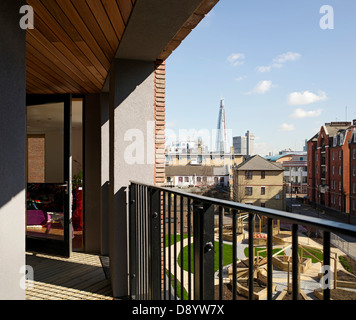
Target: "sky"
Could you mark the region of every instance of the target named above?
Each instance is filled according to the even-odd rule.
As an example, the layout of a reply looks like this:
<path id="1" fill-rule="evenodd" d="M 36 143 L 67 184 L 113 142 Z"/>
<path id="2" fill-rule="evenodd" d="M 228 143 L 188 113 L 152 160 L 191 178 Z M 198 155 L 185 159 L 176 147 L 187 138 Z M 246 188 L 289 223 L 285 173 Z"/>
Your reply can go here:
<path id="1" fill-rule="evenodd" d="M 255 153 L 264 156 L 270 153 L 276 154 L 283 149 L 302 150 L 305 142 L 317 133 L 324 123 L 335 121 L 351 121 L 356 118 L 356 0 L 254 0 L 244 1 L 230 0 L 220 0 L 205 18 L 188 36 L 166 61 L 166 120 L 167 142 L 174 136 L 183 137 L 185 132 L 196 137 L 202 132 L 211 132 L 211 137 L 207 136 L 205 143 L 212 147 L 214 140 L 220 103 L 220 99 L 224 98 L 227 128 L 232 136 L 244 136 L 247 130 L 255 134 Z"/>

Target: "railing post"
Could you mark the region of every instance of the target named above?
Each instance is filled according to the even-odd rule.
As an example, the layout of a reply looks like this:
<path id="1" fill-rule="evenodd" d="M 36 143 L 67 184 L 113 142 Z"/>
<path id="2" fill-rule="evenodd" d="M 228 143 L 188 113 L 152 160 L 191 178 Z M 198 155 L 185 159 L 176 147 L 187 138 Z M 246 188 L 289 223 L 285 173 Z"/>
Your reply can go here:
<path id="1" fill-rule="evenodd" d="M 273 283 L 273 277 L 272 279 L 273 271 L 273 265 L 272 261 L 273 249 L 273 219 L 271 218 L 267 218 L 267 298 L 268 300 L 272 300 L 272 296 L 273 290 L 272 291 Z"/>
<path id="2" fill-rule="evenodd" d="M 154 189 L 149 189 L 148 196 L 149 194 L 149 239 L 149 249 L 148 256 L 150 268 L 149 273 L 149 300 L 161 300 L 161 284 L 162 282 L 161 275 L 161 220 L 160 207 L 161 209 L 161 191 Z"/>
<path id="3" fill-rule="evenodd" d="M 136 184 L 130 184 L 129 189 L 129 269 L 130 291 L 130 295 L 131 299 L 135 299 L 137 294 L 136 281 L 136 267 L 137 263 L 136 242 L 136 236 L 137 238 L 136 229 Z"/>
<path id="4" fill-rule="evenodd" d="M 209 204 L 202 204 L 199 202 L 194 202 L 193 216 L 194 228 L 194 300 L 214 300 L 214 206 Z"/>
<path id="5" fill-rule="evenodd" d="M 299 268 L 299 264 L 298 243 L 298 225 L 293 223 L 292 228 L 292 294 L 293 300 L 298 300 L 299 296 L 299 272 L 300 272 Z"/>
<path id="6" fill-rule="evenodd" d="M 330 232 L 326 231 L 324 231 L 323 249 L 323 253 L 324 277 L 327 277 L 327 283 L 324 283 L 323 294 L 323 300 L 325 300 L 329 301 L 330 299 L 330 289 L 331 281 L 330 276 L 331 272 L 330 259 Z"/>
<path id="7" fill-rule="evenodd" d="M 253 240 L 254 232 L 254 226 L 255 222 L 254 219 L 255 215 L 250 213 L 249 212 L 248 219 L 248 242 L 249 248 L 248 246 L 249 257 L 248 262 L 249 260 L 248 266 L 249 264 L 248 275 L 248 284 L 249 300 L 253 300 L 254 294 L 253 290 L 254 284 L 254 270 L 255 268 L 254 263 L 255 259 L 254 254 L 255 256 L 254 243 L 254 238 Z"/>

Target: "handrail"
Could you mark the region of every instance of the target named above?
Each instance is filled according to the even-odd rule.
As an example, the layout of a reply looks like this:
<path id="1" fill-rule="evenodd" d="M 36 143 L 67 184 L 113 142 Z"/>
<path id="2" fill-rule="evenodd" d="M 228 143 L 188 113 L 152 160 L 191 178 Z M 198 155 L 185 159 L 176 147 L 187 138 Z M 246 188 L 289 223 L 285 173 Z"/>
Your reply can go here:
<path id="1" fill-rule="evenodd" d="M 292 259 L 292 288 L 293 300 L 297 300 L 300 292 L 300 281 L 298 243 L 299 225 L 305 225 L 320 229 L 323 233 L 323 266 L 330 266 L 330 232 L 356 237 L 356 226 L 324 219 L 306 216 L 298 214 L 208 197 L 164 187 L 130 181 L 129 190 L 129 217 L 130 285 L 131 291 L 130 296 L 136 299 L 177 299 L 178 289 L 177 251 L 177 233 L 184 234 L 183 224 L 187 227 L 188 243 L 188 257 L 184 258 L 182 253 L 180 261 L 182 267 L 184 261 L 188 262 L 188 298 L 214 300 L 215 282 L 215 257 L 218 257 L 219 283 L 219 299 L 223 298 L 223 250 L 223 218 L 224 212 L 230 211 L 232 222 L 232 242 L 233 260 L 232 267 L 233 273 L 231 281 L 232 285 L 233 301 L 237 296 L 237 216 L 241 210 L 248 215 L 248 299 L 254 300 L 254 286 L 255 273 L 254 234 L 255 214 L 266 217 L 267 235 L 266 241 L 267 263 L 267 299 L 272 301 L 273 283 L 273 219 L 287 221 L 292 224 L 291 238 L 287 239 L 293 251 L 288 260 Z M 214 245 L 214 230 L 215 216 L 218 212 L 218 227 L 218 244 Z M 330 300 L 330 286 L 322 286 L 323 300 Z M 165 250 L 165 242 L 171 243 L 173 235 L 173 249 Z M 180 281 L 183 285 L 185 276 L 181 266 Z M 185 286 L 180 284 L 180 297 L 184 296 Z M 180 244 L 180 251 L 183 252 L 183 240 Z M 323 275 L 327 275 L 326 269 Z"/>
<path id="2" fill-rule="evenodd" d="M 335 233 L 341 233 L 349 236 L 356 237 L 356 226 L 340 222 L 337 222 L 320 218 L 306 216 L 294 213 L 283 211 L 262 207 L 244 204 L 236 202 L 208 197 L 171 189 L 163 187 L 155 186 L 134 181 L 130 181 L 129 183 L 141 185 L 159 190 L 186 197 L 214 205 L 218 205 L 224 207 L 237 210 L 243 210 L 255 214 L 261 213 L 263 215 L 270 218 L 284 220 L 296 224 L 322 228 L 323 230 Z"/>

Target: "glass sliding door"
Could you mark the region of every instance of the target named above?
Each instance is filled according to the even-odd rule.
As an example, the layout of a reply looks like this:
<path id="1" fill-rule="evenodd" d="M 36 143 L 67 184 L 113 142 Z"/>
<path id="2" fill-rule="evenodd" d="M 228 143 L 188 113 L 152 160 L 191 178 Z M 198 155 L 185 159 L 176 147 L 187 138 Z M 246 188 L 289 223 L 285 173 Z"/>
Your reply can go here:
<path id="1" fill-rule="evenodd" d="M 70 95 L 54 96 L 31 96 L 27 97 L 27 183 L 26 238 L 27 251 L 32 251 L 69 256 L 71 252 L 72 240 L 74 235 L 71 224 L 72 180 L 72 168 L 71 151 L 72 113 L 71 108 L 72 104 Z"/>

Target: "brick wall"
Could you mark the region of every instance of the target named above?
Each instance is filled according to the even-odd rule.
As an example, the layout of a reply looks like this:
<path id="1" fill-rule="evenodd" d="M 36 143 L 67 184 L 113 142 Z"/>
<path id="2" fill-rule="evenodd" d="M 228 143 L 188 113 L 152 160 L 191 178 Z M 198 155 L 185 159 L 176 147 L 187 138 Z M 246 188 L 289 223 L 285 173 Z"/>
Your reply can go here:
<path id="1" fill-rule="evenodd" d="M 155 113 L 155 185 L 159 186 L 164 184 L 165 176 L 165 101 L 166 79 L 166 66 L 165 61 L 159 60 L 155 62 L 155 107 L 154 105 Z"/>
<path id="2" fill-rule="evenodd" d="M 27 139 L 27 181 L 30 183 L 44 183 L 45 181 L 45 135 L 29 135 Z"/>

